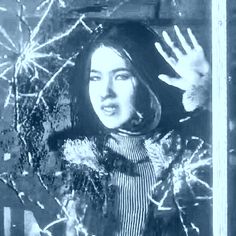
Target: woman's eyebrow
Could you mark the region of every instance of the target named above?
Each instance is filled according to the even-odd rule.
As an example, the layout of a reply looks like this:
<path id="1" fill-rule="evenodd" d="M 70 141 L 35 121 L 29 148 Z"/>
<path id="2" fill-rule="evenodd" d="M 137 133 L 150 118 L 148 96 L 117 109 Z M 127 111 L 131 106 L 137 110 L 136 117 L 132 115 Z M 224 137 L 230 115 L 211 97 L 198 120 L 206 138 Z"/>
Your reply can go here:
<path id="1" fill-rule="evenodd" d="M 111 71 L 114 73 L 123 71 L 126 72 L 131 72 L 129 69 L 125 68 L 117 68 Z"/>
<path id="2" fill-rule="evenodd" d="M 93 69 L 91 69 L 90 72 L 91 74 L 91 72 L 94 73 L 102 73 L 100 71 Z"/>

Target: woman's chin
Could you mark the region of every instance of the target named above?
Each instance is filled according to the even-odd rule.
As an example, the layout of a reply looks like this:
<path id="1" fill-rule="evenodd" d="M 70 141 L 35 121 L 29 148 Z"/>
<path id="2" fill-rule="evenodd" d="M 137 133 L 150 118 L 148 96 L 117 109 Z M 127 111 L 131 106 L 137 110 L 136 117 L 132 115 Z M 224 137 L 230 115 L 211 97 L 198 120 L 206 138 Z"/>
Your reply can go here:
<path id="1" fill-rule="evenodd" d="M 100 120 L 105 127 L 109 129 L 118 129 L 126 122 L 122 122 L 120 121 L 116 118 L 112 119 L 102 119 Z"/>
<path id="2" fill-rule="evenodd" d="M 105 124 L 103 123 L 104 126 L 109 129 L 114 130 L 114 129 L 118 129 L 122 126 L 121 125 L 113 123 L 107 123 Z"/>

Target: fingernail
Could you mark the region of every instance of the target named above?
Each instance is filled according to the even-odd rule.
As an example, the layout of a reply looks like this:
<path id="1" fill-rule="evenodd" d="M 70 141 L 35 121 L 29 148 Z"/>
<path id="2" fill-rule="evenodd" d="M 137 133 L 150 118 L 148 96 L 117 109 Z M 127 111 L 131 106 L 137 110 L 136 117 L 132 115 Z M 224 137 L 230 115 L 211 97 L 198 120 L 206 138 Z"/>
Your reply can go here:
<path id="1" fill-rule="evenodd" d="M 163 30 L 162 35 L 166 34 L 165 35 L 168 33 L 165 31 L 164 32 Z"/>

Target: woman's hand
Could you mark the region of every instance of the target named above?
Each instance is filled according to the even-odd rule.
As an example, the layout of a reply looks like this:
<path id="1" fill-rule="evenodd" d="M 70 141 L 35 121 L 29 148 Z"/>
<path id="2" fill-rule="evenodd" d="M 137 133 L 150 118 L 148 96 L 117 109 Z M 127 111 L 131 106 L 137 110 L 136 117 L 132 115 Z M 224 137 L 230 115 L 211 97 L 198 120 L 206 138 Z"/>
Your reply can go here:
<path id="1" fill-rule="evenodd" d="M 170 85 L 177 87 L 185 91 L 183 98 L 183 104 L 186 111 L 192 111 L 198 107 L 207 107 L 206 103 L 209 103 L 209 101 L 205 102 L 208 98 L 207 94 L 209 93 L 210 85 L 210 67 L 208 62 L 205 56 L 203 49 L 199 44 L 192 32 L 190 28 L 187 29 L 188 36 L 192 45 L 189 44 L 177 26 L 173 26 L 175 31 L 178 39 L 181 45 L 182 49 L 177 48 L 167 32 L 164 30 L 162 34 L 165 42 L 171 48 L 174 57 L 169 56 L 163 49 L 160 43 L 156 42 L 155 45 L 157 50 L 176 72 L 181 78 L 174 78 L 167 75 L 161 74 L 157 77 L 163 81 Z"/>

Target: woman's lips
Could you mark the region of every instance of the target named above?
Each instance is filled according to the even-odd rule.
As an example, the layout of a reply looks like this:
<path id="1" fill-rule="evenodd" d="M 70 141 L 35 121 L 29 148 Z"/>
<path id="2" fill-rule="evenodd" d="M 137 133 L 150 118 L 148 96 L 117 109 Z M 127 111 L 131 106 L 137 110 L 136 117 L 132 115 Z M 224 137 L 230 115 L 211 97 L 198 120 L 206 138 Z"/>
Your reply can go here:
<path id="1" fill-rule="evenodd" d="M 114 104 L 111 104 L 107 105 L 103 105 L 102 104 L 101 109 L 103 113 L 104 114 L 108 116 L 112 116 L 116 114 L 118 107 L 118 105 Z"/>

